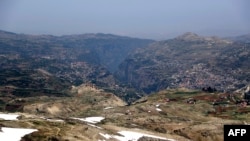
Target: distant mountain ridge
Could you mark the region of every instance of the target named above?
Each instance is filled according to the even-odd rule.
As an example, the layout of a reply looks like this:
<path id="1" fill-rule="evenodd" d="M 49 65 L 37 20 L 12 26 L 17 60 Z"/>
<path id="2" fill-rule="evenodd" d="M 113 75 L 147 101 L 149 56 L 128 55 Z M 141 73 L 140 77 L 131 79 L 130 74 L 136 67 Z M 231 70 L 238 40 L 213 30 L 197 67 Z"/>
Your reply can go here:
<path id="1" fill-rule="evenodd" d="M 98 63 L 106 68 L 113 73 L 121 62 L 129 53 L 138 48 L 144 47 L 155 41 L 147 39 L 132 38 L 123 36 L 119 36 L 110 34 L 105 34 L 101 33 L 93 34 L 67 35 L 60 36 L 46 35 L 35 35 L 17 34 L 0 30 L 0 39 L 3 42 L 11 41 L 15 45 L 19 45 L 25 42 L 33 44 L 40 44 L 43 46 L 57 47 L 74 48 L 78 48 L 82 49 L 87 50 L 94 54 L 96 58 L 95 63 L 99 62 Z"/>
<path id="2" fill-rule="evenodd" d="M 0 31 L 0 67 L 1 75 L 0 83 L 2 87 L 11 84 L 19 88 L 26 79 L 27 88 L 37 88 L 41 81 L 42 90 L 47 90 L 48 86 L 42 83 L 52 84 L 49 88 L 54 93 L 62 88 L 67 89 L 73 85 L 77 86 L 86 83 L 90 83 L 109 92 L 114 93 L 128 102 L 131 102 L 139 98 L 146 93 L 147 94 L 168 88 L 173 88 L 184 87 L 194 89 L 199 89 L 210 86 L 222 91 L 231 91 L 246 86 L 250 81 L 250 71 L 249 67 L 250 55 L 249 51 L 250 45 L 245 42 L 235 42 L 231 40 L 223 39 L 214 36 L 210 37 L 200 36 L 194 33 L 188 32 L 175 38 L 156 42 L 152 40 L 133 38 L 108 34 L 99 33 L 95 34 L 67 35 L 60 36 L 46 35 L 29 35 Z M 16 74 L 16 70 L 23 72 L 31 72 L 19 77 L 9 75 Z M 41 72 L 35 70 L 41 70 L 51 76 L 44 76 Z M 29 85 L 31 82 L 38 85 Z M 13 79 L 15 79 L 15 83 L 11 83 Z"/>
<path id="3" fill-rule="evenodd" d="M 0 29 L 0 40 L 2 44 L 7 44 L 11 42 L 11 46 L 15 48 L 15 47 L 20 46 L 20 49 L 22 49 L 21 47 L 26 44 L 26 48 L 28 45 L 29 47 L 34 46 L 49 47 L 50 49 L 53 47 L 61 47 L 75 49 L 83 49 L 91 54 L 95 55 L 96 59 L 91 58 L 96 61 L 94 62 L 105 67 L 110 71 L 115 71 L 119 64 L 129 53 L 138 48 L 144 47 L 153 42 L 153 40 L 146 39 L 132 38 L 123 36 L 119 36 L 110 34 L 96 33 L 98 34 L 91 34 L 69 35 L 58 36 L 48 35 L 36 35 L 16 34 L 11 32 L 1 31 Z M 42 54 L 47 56 L 50 54 Z M 2 49 L 5 46 L 1 46 Z M 43 49 L 48 49 L 47 47 Z M 89 59 L 90 63 L 93 63 L 90 61 Z"/>
<path id="4" fill-rule="evenodd" d="M 10 83 L 9 79 L 15 78 L 15 75 L 9 76 L 8 69 L 15 69 L 19 71 L 33 70 L 40 69 L 49 72 L 54 77 L 62 81 L 66 81 L 68 86 L 64 86 L 65 90 L 72 85 L 79 85 L 83 83 L 92 83 L 99 87 L 107 89 L 119 89 L 118 85 L 120 84 L 116 78 L 111 73 L 116 70 L 118 66 L 127 56 L 131 52 L 138 48 L 142 48 L 153 42 L 152 40 L 133 38 L 108 34 L 100 34 L 102 33 L 94 34 L 68 35 L 61 36 L 43 35 L 32 35 L 18 34 L 2 31 L 0 31 L 0 57 L 1 61 L 0 64 L 2 73 L 0 83 L 2 86 L 11 84 Z M 34 78 L 24 76 L 16 80 L 20 82 L 15 83 L 16 87 L 21 87 L 24 77 L 29 80 Z M 53 88 L 56 84 L 50 87 Z M 29 76 L 33 74 L 26 74 Z M 27 88 L 31 88 L 28 85 Z"/>
<path id="5" fill-rule="evenodd" d="M 250 43 L 250 33 L 248 34 L 243 35 L 239 36 L 230 37 L 226 38 L 229 39 L 233 41 L 246 43 Z"/>
<path id="6" fill-rule="evenodd" d="M 194 89 L 199 89 L 210 86 L 222 91 L 228 91 L 235 90 L 250 83 L 250 63 L 249 65 L 250 57 L 250 45 L 246 43 L 239 43 L 228 40 L 217 38 L 219 37 L 203 37 L 193 33 L 186 33 L 173 39 L 156 42 L 150 45 L 149 47 L 141 49 L 129 57 L 120 65 L 119 70 L 116 75 L 121 81 L 134 86 L 138 89 L 142 89 L 144 92 L 149 93 L 168 88 L 173 88 L 184 87 Z"/>

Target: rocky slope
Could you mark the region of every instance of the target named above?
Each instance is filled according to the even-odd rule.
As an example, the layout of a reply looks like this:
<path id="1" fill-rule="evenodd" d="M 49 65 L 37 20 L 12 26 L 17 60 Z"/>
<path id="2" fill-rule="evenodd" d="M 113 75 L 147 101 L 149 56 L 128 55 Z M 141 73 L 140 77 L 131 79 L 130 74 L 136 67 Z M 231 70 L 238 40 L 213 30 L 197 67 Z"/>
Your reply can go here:
<path id="1" fill-rule="evenodd" d="M 83 140 L 90 141 L 106 140 L 107 141 L 138 140 L 181 141 L 189 141 L 193 140 L 202 141 L 223 141 L 223 124 L 250 124 L 249 114 L 250 112 L 250 107 L 241 103 L 237 104 L 237 100 L 243 99 L 241 93 L 209 93 L 185 89 L 178 89 L 164 90 L 141 99 L 128 106 L 122 100 L 110 93 L 105 92 L 87 85 L 83 85 L 78 87 L 72 87 L 71 92 L 72 96 L 67 98 L 50 97 L 28 98 L 22 99 L 26 101 L 23 110 L 14 114 L 21 115 L 18 119 L 13 121 L 4 119 L 0 120 L 0 127 L 17 128 L 27 128 L 39 130 L 23 137 L 23 140 L 42 141 L 54 140 L 59 141 L 70 140 L 79 141 Z"/>
<path id="2" fill-rule="evenodd" d="M 133 38 L 119 36 L 108 34 L 89 34 L 60 36 L 42 35 L 32 35 L 18 34 L 2 31 L 0 31 L 0 71 L 1 73 L 0 78 L 0 83 L 4 92 L 5 86 L 12 86 L 16 89 L 30 89 L 34 89 L 42 94 L 44 89 L 49 89 L 57 93 L 61 93 L 73 85 L 77 86 L 82 84 L 91 83 L 100 88 L 114 92 L 125 99 L 135 98 L 138 96 L 134 94 L 127 94 L 127 88 L 121 88 L 118 80 L 113 76 L 112 72 L 116 70 L 119 64 L 129 53 L 138 48 L 143 48 L 154 40 L 150 40 Z M 18 96 L 25 93 L 17 92 Z"/>
<path id="3" fill-rule="evenodd" d="M 108 34 L 89 34 L 60 36 L 42 35 L 30 35 L 18 34 L 0 31 L 0 74 L 1 93 L 6 93 L 5 87 L 11 86 L 12 88 L 10 93 L 16 95 L 41 95 L 44 93 L 65 95 L 67 91 L 72 85 L 77 86 L 90 83 L 101 89 L 115 94 L 130 103 L 136 99 L 140 98 L 142 95 L 168 88 L 173 88 L 184 87 L 194 89 L 201 89 L 204 87 L 211 87 L 221 91 L 232 91 L 249 84 L 250 72 L 250 68 L 249 64 L 250 58 L 250 47 L 249 43 L 241 42 L 235 42 L 215 37 L 205 37 L 199 36 L 193 33 L 187 33 L 173 39 L 156 42 L 149 40 L 124 37 Z M 118 66 L 120 64 L 118 71 L 113 75 Z"/>
<path id="4" fill-rule="evenodd" d="M 23 137 L 22 140 L 43 141 L 53 140 L 58 141 L 72 140 L 77 141 L 97 141 L 102 140 L 111 141 L 128 140 L 189 141 L 193 140 L 206 141 L 223 141 L 223 124 L 250 124 L 249 90 L 250 72 L 249 68 L 250 47 L 248 43 L 234 42 L 213 37 L 202 37 L 192 33 L 187 33 L 176 38 L 164 41 L 156 42 L 147 47 L 151 40 L 134 39 L 103 34 L 92 34 L 65 36 L 60 37 L 44 35 L 38 36 L 17 34 L 0 31 L 0 134 L 6 134 L 1 129 L 12 128 L 29 128 L 38 130 Z M 115 77 L 112 73 L 123 58 L 137 48 L 121 65 Z M 153 93 L 151 95 L 142 97 L 140 92 Z M 241 88 L 234 92 L 219 92 L 223 90 L 230 91 Z M 11 117 L 21 115 L 16 119 L 5 119 Z M 210 86 L 210 89 L 196 90 Z M 214 92 L 213 86 L 220 91 Z M 120 83 L 117 78 L 118 78 L 126 84 Z M 191 88 L 195 90 L 180 88 L 179 87 Z"/>
<path id="5" fill-rule="evenodd" d="M 9 32 L 0 31 L 0 43 L 1 55 L 10 54 L 16 54 L 20 56 L 31 57 L 38 59 L 39 58 L 47 59 L 52 60 L 58 59 L 64 62 L 67 61 L 82 61 L 86 62 L 90 64 L 94 64 L 101 65 L 106 68 L 111 72 L 115 71 L 120 63 L 121 63 L 128 54 L 138 48 L 142 48 L 153 42 L 153 40 L 133 38 L 108 34 L 104 34 L 100 33 L 96 34 L 67 35 L 62 36 L 42 35 L 35 35 L 17 34 Z"/>
<path id="6" fill-rule="evenodd" d="M 250 63 L 249 65 L 250 57 L 250 44 L 234 42 L 214 37 L 205 37 L 199 36 L 193 33 L 187 33 L 173 39 L 152 43 L 148 48 L 141 49 L 129 56 L 120 66 L 116 74 L 119 79 L 129 85 L 135 86 L 138 89 L 140 89 L 147 93 L 149 93 L 167 88 L 174 88 L 183 87 L 195 89 L 200 89 L 204 87 L 209 87 L 209 86 L 221 91 L 231 91 L 242 87 L 250 83 Z"/>

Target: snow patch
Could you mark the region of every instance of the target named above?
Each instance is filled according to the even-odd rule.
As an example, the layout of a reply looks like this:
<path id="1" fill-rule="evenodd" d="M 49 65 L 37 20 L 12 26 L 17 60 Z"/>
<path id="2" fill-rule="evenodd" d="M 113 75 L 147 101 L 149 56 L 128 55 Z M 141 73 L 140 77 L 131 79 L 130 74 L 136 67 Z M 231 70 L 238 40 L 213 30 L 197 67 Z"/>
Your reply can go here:
<path id="1" fill-rule="evenodd" d="M 42 119 L 52 122 L 64 122 L 64 120 L 59 119 L 55 119 L 43 117 L 39 117 Z"/>
<path id="2" fill-rule="evenodd" d="M 56 122 L 64 122 L 64 120 L 58 119 L 46 119 L 47 121 Z"/>
<path id="3" fill-rule="evenodd" d="M 45 120 L 48 118 L 42 117 L 38 117 Z"/>
<path id="4" fill-rule="evenodd" d="M 101 120 L 106 119 L 103 117 L 88 117 L 84 118 L 73 118 L 71 119 L 75 119 L 83 121 L 94 124 L 101 122 Z"/>
<path id="5" fill-rule="evenodd" d="M 157 104 L 156 107 L 159 107 L 160 105 L 161 104 Z"/>
<path id="6" fill-rule="evenodd" d="M 112 138 L 116 139 L 120 141 L 136 141 L 142 137 L 145 136 L 145 137 L 149 137 L 157 139 L 160 139 L 168 141 L 176 141 L 172 139 L 169 139 L 162 137 L 152 135 L 141 133 L 130 131 L 119 131 L 118 133 L 122 135 L 123 136 L 112 135 L 100 133 L 98 133 L 106 139 L 112 139 Z"/>
<path id="7" fill-rule="evenodd" d="M 111 109 L 114 107 L 105 107 L 104 110 Z"/>
<path id="8" fill-rule="evenodd" d="M 100 127 L 93 124 L 87 124 L 87 125 L 100 129 L 104 129 Z"/>
<path id="9" fill-rule="evenodd" d="M 158 111 L 162 111 L 162 109 L 158 108 L 155 109 Z"/>
<path id="10" fill-rule="evenodd" d="M 0 140 L 13 141 L 20 141 L 22 137 L 33 132 L 38 131 L 37 129 L 32 129 L 16 128 L 12 128 L 2 127 L 1 130 L 3 131 L 0 131 Z"/>
<path id="11" fill-rule="evenodd" d="M 106 139 L 108 139 L 112 138 L 112 135 L 100 133 L 98 133 Z"/>
<path id="12" fill-rule="evenodd" d="M 160 139 L 167 140 L 167 139 L 162 137 L 150 135 L 149 134 L 145 134 L 136 132 L 128 131 L 119 131 L 121 132 L 117 132 L 123 136 L 114 136 L 114 138 L 118 139 L 120 141 L 127 141 L 129 140 L 136 141 L 140 138 L 144 136 L 149 137 Z"/>
<path id="13" fill-rule="evenodd" d="M 13 114 L 0 114 L 0 119 L 9 120 L 19 120 L 16 118 L 20 116 L 21 115 Z"/>

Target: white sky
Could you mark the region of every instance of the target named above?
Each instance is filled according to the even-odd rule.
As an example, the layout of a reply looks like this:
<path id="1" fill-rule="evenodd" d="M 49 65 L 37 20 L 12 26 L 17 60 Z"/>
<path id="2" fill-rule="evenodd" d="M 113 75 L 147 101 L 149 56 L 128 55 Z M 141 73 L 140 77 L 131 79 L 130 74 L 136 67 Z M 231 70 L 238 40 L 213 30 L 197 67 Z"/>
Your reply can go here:
<path id="1" fill-rule="evenodd" d="M 250 33 L 250 1 L 248 0 L 101 0 L 18 0 L 0 0 L 0 30 L 4 30 L 18 33 L 35 34 L 50 34 L 55 35 L 72 34 L 95 33 L 108 33 L 135 37 L 159 39 L 164 39 L 176 36 L 185 32 L 194 32 L 198 34 L 205 35 L 230 36 L 245 34 Z"/>

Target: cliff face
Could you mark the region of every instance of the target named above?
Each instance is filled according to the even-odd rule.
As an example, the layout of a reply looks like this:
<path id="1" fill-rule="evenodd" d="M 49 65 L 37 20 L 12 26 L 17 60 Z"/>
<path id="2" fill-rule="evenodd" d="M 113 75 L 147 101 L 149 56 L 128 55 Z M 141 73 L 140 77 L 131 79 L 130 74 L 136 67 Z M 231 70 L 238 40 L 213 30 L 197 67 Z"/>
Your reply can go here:
<path id="1" fill-rule="evenodd" d="M 209 86 L 214 87 L 219 90 L 234 90 L 243 86 L 249 83 L 250 69 L 250 64 L 248 63 L 250 60 L 250 45 L 246 43 L 235 43 L 231 41 L 225 40 L 215 37 L 202 37 L 192 33 L 187 33 L 174 39 L 157 42 L 144 49 L 139 50 L 125 60 L 119 67 L 119 71 L 117 71 L 116 75 L 121 81 L 134 86 L 138 89 L 142 89 L 144 92 L 149 93 L 154 91 L 158 91 L 162 89 L 169 88 L 183 87 L 200 89 Z"/>

